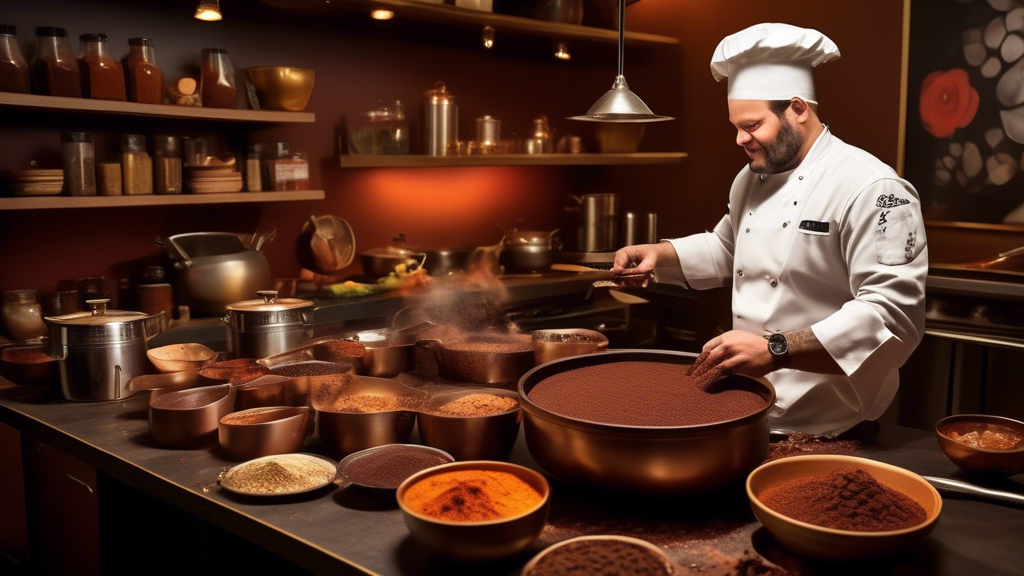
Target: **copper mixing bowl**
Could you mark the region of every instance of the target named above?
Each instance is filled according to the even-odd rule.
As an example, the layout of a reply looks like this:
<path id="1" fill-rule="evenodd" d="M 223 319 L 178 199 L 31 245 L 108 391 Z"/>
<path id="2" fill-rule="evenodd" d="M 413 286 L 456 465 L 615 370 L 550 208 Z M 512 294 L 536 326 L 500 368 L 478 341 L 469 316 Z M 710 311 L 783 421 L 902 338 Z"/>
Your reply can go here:
<path id="1" fill-rule="evenodd" d="M 276 66 L 260 66 L 246 69 L 249 78 L 257 92 L 261 107 L 268 110 L 301 111 L 305 109 L 311 96 L 315 78 L 315 72 L 311 70 L 292 67 Z"/>
<path id="2" fill-rule="evenodd" d="M 988 449 L 966 445 L 956 441 L 949 434 L 954 430 L 960 433 L 981 432 L 992 426 L 997 426 L 1013 432 L 1018 436 L 1024 436 L 1024 422 L 1003 417 L 977 414 L 962 414 L 947 417 L 937 422 L 935 429 L 940 449 L 954 464 L 968 471 L 1007 475 L 1012 475 L 1024 471 L 1024 445 L 1019 444 L 1014 449 L 1006 450 Z"/>
<path id="3" fill-rule="evenodd" d="M 599 423 L 561 416 L 542 408 L 530 400 L 529 393 L 542 380 L 559 373 L 587 366 L 632 361 L 691 364 L 696 354 L 654 350 L 623 350 L 571 357 L 553 361 L 534 368 L 520 379 L 518 388 L 523 416 L 526 444 L 533 458 L 548 472 L 563 480 L 618 489 L 665 494 L 691 494 L 709 491 L 741 480 L 764 460 L 768 446 L 769 433 L 768 414 L 775 402 L 775 390 L 767 380 L 742 376 L 729 377 L 757 383 L 763 390 L 766 406 L 757 412 L 732 420 L 701 425 L 640 427 Z"/>

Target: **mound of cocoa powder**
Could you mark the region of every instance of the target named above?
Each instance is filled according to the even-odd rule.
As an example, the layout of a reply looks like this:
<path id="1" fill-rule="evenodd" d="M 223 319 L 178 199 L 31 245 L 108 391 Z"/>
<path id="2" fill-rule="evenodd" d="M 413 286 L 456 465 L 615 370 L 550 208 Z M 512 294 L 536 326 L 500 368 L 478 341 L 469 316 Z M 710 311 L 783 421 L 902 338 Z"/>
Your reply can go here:
<path id="1" fill-rule="evenodd" d="M 583 540 L 566 544 L 549 552 L 536 563 L 528 572 L 526 576 L 581 576 L 604 575 L 665 576 L 671 576 L 673 571 L 664 559 L 653 551 L 634 543 L 611 539 L 599 539 L 595 540 Z"/>
<path id="2" fill-rule="evenodd" d="M 542 408 L 566 417 L 601 423 L 628 426 L 682 426 L 699 425 L 732 420 L 758 412 L 767 407 L 770 392 L 757 382 L 743 378 L 727 378 L 707 387 L 689 376 L 687 365 L 661 362 L 627 361 L 592 365 L 555 374 L 539 382 L 528 394 L 529 399 Z"/>

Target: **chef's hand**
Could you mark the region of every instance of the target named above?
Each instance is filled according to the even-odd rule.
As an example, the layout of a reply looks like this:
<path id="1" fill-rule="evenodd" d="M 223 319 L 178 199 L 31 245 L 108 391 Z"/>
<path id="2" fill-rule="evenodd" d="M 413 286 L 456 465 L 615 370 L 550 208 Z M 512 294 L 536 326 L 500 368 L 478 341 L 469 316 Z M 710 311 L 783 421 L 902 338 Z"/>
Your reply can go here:
<path id="1" fill-rule="evenodd" d="M 615 255 L 611 272 L 615 275 L 650 275 L 656 267 L 678 265 L 678 256 L 673 246 L 666 241 L 654 244 L 647 244 L 627 246 L 617 251 Z"/>
<path id="2" fill-rule="evenodd" d="M 761 336 L 738 330 L 732 330 L 707 342 L 703 348 L 702 353 L 696 360 L 691 369 L 691 377 L 698 379 L 705 375 L 716 375 L 720 377 L 727 374 L 738 373 L 755 377 L 761 377 L 775 369 L 774 358 L 768 350 L 767 341 Z"/>

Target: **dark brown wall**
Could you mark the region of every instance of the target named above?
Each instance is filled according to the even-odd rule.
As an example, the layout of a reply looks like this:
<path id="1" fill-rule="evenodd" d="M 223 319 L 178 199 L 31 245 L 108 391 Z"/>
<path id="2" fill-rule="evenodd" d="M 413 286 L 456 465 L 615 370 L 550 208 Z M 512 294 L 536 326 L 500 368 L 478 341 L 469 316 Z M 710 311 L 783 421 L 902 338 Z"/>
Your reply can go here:
<path id="1" fill-rule="evenodd" d="M 31 58 L 34 25 L 61 25 L 74 37 L 85 31 L 105 31 L 120 54 L 130 36 L 143 35 L 155 37 L 158 62 L 169 78 L 195 67 L 201 47 L 226 46 L 236 69 L 265 64 L 295 65 L 317 70 L 316 87 L 308 110 L 317 113 L 316 125 L 279 125 L 251 132 L 253 141 L 287 140 L 310 155 L 312 186 L 328 191 L 325 201 L 276 204 L 0 212 L 0 288 L 45 287 L 63 278 L 106 273 L 111 290 L 116 277 L 129 275 L 132 262 L 158 256 L 152 237 L 196 230 L 247 231 L 264 222 L 279 227 L 278 239 L 266 249 L 275 277 L 294 276 L 299 269 L 292 252 L 300 226 L 312 214 L 334 213 L 353 224 L 359 249 L 382 245 L 399 230 L 420 244 L 492 243 L 500 238 L 500 227 L 555 228 L 567 193 L 613 191 L 623 195 L 623 209 L 659 211 L 661 236 L 677 236 L 712 227 L 724 210 L 729 182 L 746 161 L 727 121 L 725 86 L 712 81 L 707 65 L 718 41 L 727 34 L 761 21 L 781 21 L 819 28 L 839 44 L 843 59 L 820 67 L 818 82 L 820 113 L 836 135 L 893 163 L 896 159 L 902 2 L 888 0 L 839 3 L 810 0 L 645 0 L 628 8 L 629 29 L 680 37 L 681 46 L 626 47 L 626 75 L 631 87 L 656 112 L 679 120 L 649 127 L 641 150 L 686 150 L 691 156 L 678 166 L 632 167 L 567 167 L 385 170 L 338 168 L 334 159 L 336 136 L 345 115 L 372 108 L 379 98 L 403 100 L 415 127 L 421 93 L 443 78 L 460 100 L 461 136 L 472 138 L 473 119 L 486 113 L 503 119 L 502 132 L 526 133 L 531 118 L 546 113 L 558 135 L 581 129 L 563 118 L 584 112 L 612 84 L 615 64 L 614 45 L 569 45 L 574 57 L 568 64 L 552 59 L 547 41 L 499 37 L 496 52 L 480 50 L 476 32 L 397 21 L 377 23 L 356 12 L 337 18 L 303 17 L 240 1 L 225 4 L 226 20 L 213 24 L 194 21 L 190 2 L 31 2 L 5 6 L 3 18 L 18 26 L 23 51 Z M 18 167 L 27 160 L 57 153 L 59 129 L 78 125 L 109 136 L 126 130 L 226 136 L 224 125 L 195 123 L 126 123 L 104 118 L 22 118 L 3 109 L 0 130 L 0 168 Z"/>

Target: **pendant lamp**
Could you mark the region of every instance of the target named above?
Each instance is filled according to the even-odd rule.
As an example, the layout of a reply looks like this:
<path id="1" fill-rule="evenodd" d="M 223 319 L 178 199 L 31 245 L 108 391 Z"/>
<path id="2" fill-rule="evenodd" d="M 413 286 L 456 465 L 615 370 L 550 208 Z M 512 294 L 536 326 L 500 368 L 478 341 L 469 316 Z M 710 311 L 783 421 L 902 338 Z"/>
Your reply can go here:
<path id="1" fill-rule="evenodd" d="M 222 19 L 222 14 L 220 9 L 219 0 L 201 0 L 197 8 L 195 14 L 196 19 L 207 21 L 218 21 Z"/>
<path id="2" fill-rule="evenodd" d="M 630 90 L 626 82 L 623 71 L 624 49 L 624 40 L 625 0 L 619 0 L 618 73 L 611 89 L 602 96 L 590 109 L 586 115 L 569 117 L 569 119 L 582 121 L 620 123 L 646 123 L 666 121 L 674 118 L 654 114 L 646 104 L 634 93 Z"/>

